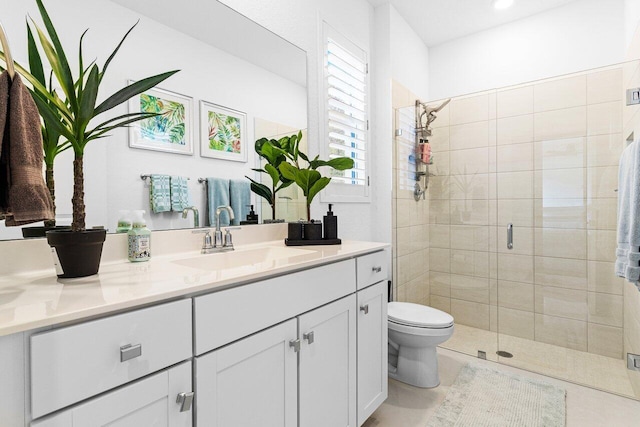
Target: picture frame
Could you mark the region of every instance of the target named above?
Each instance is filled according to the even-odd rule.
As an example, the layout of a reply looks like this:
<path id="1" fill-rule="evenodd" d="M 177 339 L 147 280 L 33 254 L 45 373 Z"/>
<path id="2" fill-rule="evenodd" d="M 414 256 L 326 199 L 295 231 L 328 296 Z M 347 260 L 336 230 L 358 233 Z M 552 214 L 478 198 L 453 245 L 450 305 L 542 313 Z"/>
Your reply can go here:
<path id="1" fill-rule="evenodd" d="M 218 159 L 241 162 L 247 162 L 249 148 L 247 144 L 246 113 L 215 104 L 205 101 L 200 101 L 200 153 L 201 157 Z"/>
<path id="2" fill-rule="evenodd" d="M 158 116 L 132 123 L 129 127 L 129 147 L 185 155 L 193 155 L 193 133 L 192 129 L 193 115 L 193 98 L 160 88 L 152 88 L 130 99 L 128 103 L 130 113 L 146 111 L 162 113 Z M 130 79 L 129 84 L 135 82 Z"/>

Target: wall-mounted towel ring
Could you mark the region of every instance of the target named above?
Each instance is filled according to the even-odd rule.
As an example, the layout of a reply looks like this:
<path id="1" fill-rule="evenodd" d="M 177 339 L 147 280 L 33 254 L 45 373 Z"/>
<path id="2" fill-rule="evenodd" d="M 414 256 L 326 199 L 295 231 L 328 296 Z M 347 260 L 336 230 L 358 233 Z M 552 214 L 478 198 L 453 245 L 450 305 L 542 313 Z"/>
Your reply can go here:
<path id="1" fill-rule="evenodd" d="M 11 53 L 10 48 L 6 34 L 3 27 L 0 22 L 0 43 L 2 46 L 2 51 L 4 52 L 6 65 L 7 65 L 7 71 L 11 79 L 13 79 L 15 75 L 15 71 L 14 64 Z"/>

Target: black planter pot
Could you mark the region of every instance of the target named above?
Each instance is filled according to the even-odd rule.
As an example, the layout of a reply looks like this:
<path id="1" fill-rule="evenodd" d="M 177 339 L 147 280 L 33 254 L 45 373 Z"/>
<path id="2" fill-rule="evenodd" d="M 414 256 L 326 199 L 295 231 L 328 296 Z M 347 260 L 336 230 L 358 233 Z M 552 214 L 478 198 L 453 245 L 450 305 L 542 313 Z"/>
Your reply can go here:
<path id="1" fill-rule="evenodd" d="M 97 274 L 99 268 L 102 250 L 106 235 L 106 230 L 102 229 L 96 230 L 89 230 L 78 232 L 74 232 L 70 230 L 52 231 L 47 232 L 46 235 L 49 245 L 54 248 L 59 260 L 58 277 L 67 278 L 84 277 Z"/>
<path id="2" fill-rule="evenodd" d="M 46 237 L 46 232 L 55 230 L 57 231 L 66 230 L 70 230 L 70 226 L 59 226 L 49 227 L 41 226 L 39 227 L 26 227 L 22 228 L 22 232 L 23 238 L 42 238 Z"/>

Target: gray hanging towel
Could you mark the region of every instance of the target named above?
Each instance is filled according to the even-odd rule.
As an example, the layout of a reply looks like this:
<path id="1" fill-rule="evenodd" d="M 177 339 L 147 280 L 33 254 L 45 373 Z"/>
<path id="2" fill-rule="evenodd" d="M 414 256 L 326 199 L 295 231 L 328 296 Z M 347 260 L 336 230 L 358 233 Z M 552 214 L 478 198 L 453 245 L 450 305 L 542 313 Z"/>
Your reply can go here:
<path id="1" fill-rule="evenodd" d="M 1 155 L 6 160 L 5 169 L 6 178 L 0 182 L 3 187 L 7 184 L 7 203 L 5 219 L 5 226 L 18 226 L 46 220 L 54 219 L 53 203 L 43 177 L 43 153 L 41 127 L 41 122 L 37 107 L 31 95 L 17 73 L 10 84 L 5 127 L 3 138 L 3 147 Z"/>
<path id="2" fill-rule="evenodd" d="M 9 103 L 9 92 L 10 80 L 8 72 L 4 71 L 0 76 L 0 220 L 4 219 L 8 206 L 8 172 L 7 168 L 8 160 L 7 150 L 5 148 L 5 139 L 4 137 L 6 124 L 8 103 Z M 8 145 L 8 139 L 7 137 L 6 145 Z"/>

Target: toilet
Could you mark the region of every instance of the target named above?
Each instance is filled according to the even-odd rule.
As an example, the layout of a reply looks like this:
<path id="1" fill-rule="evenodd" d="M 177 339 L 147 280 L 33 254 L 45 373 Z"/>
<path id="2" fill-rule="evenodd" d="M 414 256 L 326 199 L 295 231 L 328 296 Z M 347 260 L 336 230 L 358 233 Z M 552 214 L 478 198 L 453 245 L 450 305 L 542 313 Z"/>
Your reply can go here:
<path id="1" fill-rule="evenodd" d="M 389 372 L 390 377 L 405 383 L 422 388 L 431 388 L 440 385 L 436 346 L 446 341 L 452 336 L 454 328 L 454 320 L 452 316 L 442 311 L 423 305 L 404 302 L 389 302 L 388 307 Z"/>

